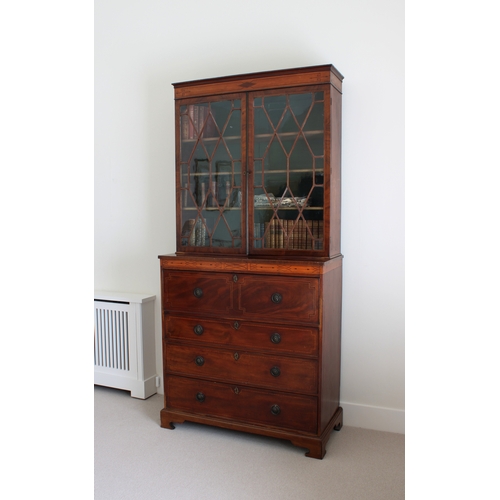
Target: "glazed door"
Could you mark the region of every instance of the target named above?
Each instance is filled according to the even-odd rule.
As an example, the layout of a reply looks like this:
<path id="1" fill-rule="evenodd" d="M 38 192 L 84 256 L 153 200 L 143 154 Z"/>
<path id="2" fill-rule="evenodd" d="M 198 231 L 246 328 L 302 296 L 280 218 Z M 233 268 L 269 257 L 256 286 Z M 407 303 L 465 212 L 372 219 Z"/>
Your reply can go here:
<path id="1" fill-rule="evenodd" d="M 330 117 L 330 101 L 328 85 L 292 89 L 286 93 L 277 91 L 249 94 L 249 194 L 248 198 L 249 222 L 249 254 L 303 255 L 328 255 L 328 227 L 328 205 L 325 201 L 329 195 L 325 190 L 329 180 L 329 152 L 326 140 Z"/>
<path id="2" fill-rule="evenodd" d="M 246 253 L 246 209 L 245 202 L 246 180 L 246 97 L 242 94 L 224 96 L 219 98 L 185 99 L 176 102 L 177 150 L 176 154 L 177 174 L 177 252 L 224 253 Z"/>

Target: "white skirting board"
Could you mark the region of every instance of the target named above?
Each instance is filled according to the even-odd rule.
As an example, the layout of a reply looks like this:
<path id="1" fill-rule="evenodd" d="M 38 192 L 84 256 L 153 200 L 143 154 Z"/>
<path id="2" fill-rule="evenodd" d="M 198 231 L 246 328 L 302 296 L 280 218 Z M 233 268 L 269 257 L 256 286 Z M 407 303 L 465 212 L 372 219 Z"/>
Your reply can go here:
<path id="1" fill-rule="evenodd" d="M 155 330 L 154 307 L 155 295 L 133 294 L 129 293 L 94 291 L 94 384 L 130 391 L 132 397 L 145 399 L 157 393 L 157 383 L 155 345 Z"/>
<path id="2" fill-rule="evenodd" d="M 343 421 L 344 425 L 348 426 L 396 433 L 405 434 L 405 411 L 396 409 L 342 402 L 339 404 L 343 409 Z"/>

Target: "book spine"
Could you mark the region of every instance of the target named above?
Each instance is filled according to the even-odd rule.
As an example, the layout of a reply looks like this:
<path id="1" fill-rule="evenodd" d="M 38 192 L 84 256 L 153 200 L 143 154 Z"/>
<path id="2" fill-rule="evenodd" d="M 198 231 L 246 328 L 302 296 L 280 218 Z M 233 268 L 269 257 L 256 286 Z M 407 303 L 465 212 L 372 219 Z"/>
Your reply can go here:
<path id="1" fill-rule="evenodd" d="M 189 105 L 188 108 L 188 112 L 189 118 L 188 123 L 189 121 L 188 130 L 188 139 L 193 139 L 194 137 L 194 105 Z"/>
<path id="2" fill-rule="evenodd" d="M 284 231 L 282 225 L 280 224 L 280 220 L 278 220 L 276 221 L 277 225 L 277 238 L 278 236 L 277 248 L 283 248 L 284 246 Z"/>
<path id="3" fill-rule="evenodd" d="M 194 105 L 193 108 L 193 119 L 194 131 L 193 138 L 194 138 L 198 135 L 199 127 L 199 106 Z"/>
<path id="4" fill-rule="evenodd" d="M 189 117 L 186 115 L 182 115 L 181 118 L 181 136 L 183 140 L 189 139 Z"/>
<path id="5" fill-rule="evenodd" d="M 306 249 L 312 249 L 312 221 L 309 220 L 305 223 L 307 224 L 306 235 Z"/>
<path id="6" fill-rule="evenodd" d="M 206 108 L 203 106 L 199 106 L 199 110 L 198 127 L 199 134 L 202 138 L 204 134 L 203 132 L 203 128 L 205 116 Z"/>
<path id="7" fill-rule="evenodd" d="M 261 242 L 260 237 L 261 239 L 260 228 L 260 223 L 254 223 L 254 248 L 261 248 Z"/>

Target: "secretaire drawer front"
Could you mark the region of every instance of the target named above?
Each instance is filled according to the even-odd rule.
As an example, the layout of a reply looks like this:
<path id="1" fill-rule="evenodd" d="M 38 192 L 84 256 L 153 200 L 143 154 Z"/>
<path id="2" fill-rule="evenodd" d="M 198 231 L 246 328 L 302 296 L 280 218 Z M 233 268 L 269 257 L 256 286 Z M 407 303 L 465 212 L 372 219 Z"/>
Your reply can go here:
<path id="1" fill-rule="evenodd" d="M 167 345 L 165 349 L 166 366 L 167 372 L 232 382 L 263 387 L 278 390 L 317 394 L 318 365 L 316 360 L 262 355 L 245 351 L 230 350 L 193 346 Z"/>
<path id="2" fill-rule="evenodd" d="M 312 396 L 301 396 L 261 390 L 231 384 L 169 376 L 166 381 L 166 402 L 168 408 L 204 415 L 258 424 L 298 430 L 313 433 L 317 432 L 317 398 Z"/>
<path id="3" fill-rule="evenodd" d="M 285 326 L 234 320 L 215 320 L 193 315 L 187 316 L 165 315 L 166 334 L 169 339 L 188 341 L 195 341 L 200 343 L 215 344 L 263 350 L 279 353 L 286 353 L 313 356 L 317 356 L 318 348 L 318 329 L 313 327 L 296 328 Z"/>
<path id="4" fill-rule="evenodd" d="M 164 308 L 168 310 L 182 310 L 191 312 L 196 311 L 215 313 L 227 313 L 233 309 L 232 298 L 232 292 L 233 282 L 230 275 L 214 273 L 199 273 L 165 270 L 163 276 L 163 286 Z"/>
<path id="5" fill-rule="evenodd" d="M 238 282 L 238 291 L 237 308 L 243 317 L 266 318 L 274 320 L 312 322 L 317 323 L 319 319 L 319 280 L 315 278 L 298 278 L 274 276 L 241 276 Z"/>

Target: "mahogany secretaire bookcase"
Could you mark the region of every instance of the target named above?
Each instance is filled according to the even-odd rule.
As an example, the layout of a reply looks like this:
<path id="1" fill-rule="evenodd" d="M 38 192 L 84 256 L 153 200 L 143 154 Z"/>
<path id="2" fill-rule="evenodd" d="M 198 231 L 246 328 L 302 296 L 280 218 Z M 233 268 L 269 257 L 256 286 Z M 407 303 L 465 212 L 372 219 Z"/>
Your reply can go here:
<path id="1" fill-rule="evenodd" d="M 341 323 L 342 256 L 340 246 L 341 101 L 343 77 L 331 64 L 186 82 L 175 84 L 176 158 L 176 255 L 160 255 L 163 325 L 164 407 L 161 411 L 161 427 L 173 429 L 175 423 L 189 421 L 289 440 L 295 445 L 309 449 L 307 456 L 322 459 L 331 431 L 342 428 L 342 409 L 339 405 Z"/>

